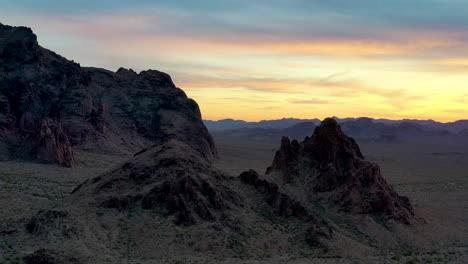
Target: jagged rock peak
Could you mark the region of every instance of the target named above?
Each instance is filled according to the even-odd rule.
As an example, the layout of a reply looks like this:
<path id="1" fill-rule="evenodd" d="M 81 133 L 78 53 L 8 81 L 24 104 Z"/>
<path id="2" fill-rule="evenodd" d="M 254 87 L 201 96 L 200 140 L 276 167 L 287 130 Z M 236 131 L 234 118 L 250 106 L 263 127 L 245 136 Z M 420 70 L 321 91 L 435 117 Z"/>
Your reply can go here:
<path id="1" fill-rule="evenodd" d="M 323 198 L 340 207 L 341 210 L 355 213 L 376 214 L 382 214 L 389 218 L 406 223 L 410 222 L 414 214 L 412 207 L 407 197 L 401 196 L 389 185 L 381 175 L 378 165 L 365 160 L 356 142 L 350 137 L 344 134 L 335 120 L 327 117 L 315 131 L 311 137 L 306 137 L 303 142 L 290 144 L 288 138 L 282 138 L 281 147 L 276 153 L 272 164 L 267 170 L 267 174 L 276 179 L 275 175 L 279 175 L 283 184 L 297 185 L 296 188 L 303 188 L 314 199 Z"/>
<path id="2" fill-rule="evenodd" d="M 327 160 L 339 158 L 340 156 L 344 158 L 364 158 L 357 144 L 354 139 L 345 135 L 334 118 L 327 118 L 322 121 L 321 125 L 316 128 L 312 137 L 305 140 L 305 145 L 314 150 L 318 154 L 317 158 L 321 160 Z"/>
<path id="3" fill-rule="evenodd" d="M 282 171 L 283 179 L 284 182 L 289 182 L 292 180 L 291 175 L 292 169 L 290 164 L 297 159 L 297 156 L 299 148 L 299 144 L 296 139 L 291 142 L 288 137 L 282 137 L 280 150 L 276 154 L 274 160 L 271 167 L 267 168 L 267 174 L 276 169 Z"/>
<path id="4" fill-rule="evenodd" d="M 116 74 L 126 78 L 133 78 L 137 76 L 138 74 L 132 69 L 128 69 L 121 67 L 116 71 Z"/>

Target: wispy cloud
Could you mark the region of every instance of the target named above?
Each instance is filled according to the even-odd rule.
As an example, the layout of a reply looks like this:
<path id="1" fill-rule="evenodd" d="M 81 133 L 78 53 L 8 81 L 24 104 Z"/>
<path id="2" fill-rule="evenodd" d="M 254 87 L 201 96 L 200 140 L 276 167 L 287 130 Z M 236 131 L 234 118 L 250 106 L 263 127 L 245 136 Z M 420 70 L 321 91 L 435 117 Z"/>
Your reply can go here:
<path id="1" fill-rule="evenodd" d="M 27 0 L 5 1 L 0 0 L 2 23 L 31 26 L 38 33 L 40 44 L 82 64 L 115 69 L 124 66 L 139 70 L 154 68 L 169 72 L 175 81 L 199 102 L 206 116 L 262 119 L 286 116 L 311 117 L 303 115 L 313 114 L 322 117 L 329 115 L 371 115 L 383 117 L 427 117 L 448 120 L 468 115 L 468 107 L 462 97 L 466 90 L 468 63 L 468 2 L 460 0 L 382 0 L 332 1 L 310 0 L 235 0 L 142 1 L 106 0 L 99 1 Z"/>

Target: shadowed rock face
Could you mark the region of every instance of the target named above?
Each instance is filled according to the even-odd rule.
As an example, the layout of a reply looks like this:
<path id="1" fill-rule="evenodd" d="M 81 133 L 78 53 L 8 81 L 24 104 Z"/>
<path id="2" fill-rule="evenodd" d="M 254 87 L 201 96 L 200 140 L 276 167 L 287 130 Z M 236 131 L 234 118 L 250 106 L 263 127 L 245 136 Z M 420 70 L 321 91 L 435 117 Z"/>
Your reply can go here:
<path id="1" fill-rule="evenodd" d="M 407 197 L 401 196 L 389 185 L 381 175 L 378 165 L 365 160 L 358 146 L 354 140 L 343 133 L 334 119 L 327 118 L 315 130 L 314 134 L 299 144 L 289 143 L 289 139 L 283 138 L 280 150 L 276 153 L 273 163 L 267 170 L 267 175 L 280 174 L 284 184 L 303 182 L 308 182 L 304 187 L 303 183 L 297 188 L 305 188 L 312 198 L 323 198 L 338 206 L 341 210 L 355 213 L 376 214 L 382 214 L 387 217 L 408 224 L 414 215 L 412 207 Z"/>
<path id="2" fill-rule="evenodd" d="M 75 161 L 73 152 L 68 138 L 62 129 L 61 125 L 49 120 L 43 120 L 36 147 L 35 153 L 34 153 L 36 157 L 43 160 L 56 162 L 56 163 L 66 167 L 72 167 Z"/>
<path id="3" fill-rule="evenodd" d="M 317 219 L 314 215 L 312 215 L 306 207 L 287 193 L 281 190 L 279 185 L 262 178 L 255 170 L 249 170 L 240 174 L 239 178 L 244 183 L 253 186 L 258 192 L 262 193 L 265 200 L 272 208 L 274 213 L 283 217 L 289 217 L 291 216 L 299 219 L 303 221 L 307 227 L 307 230 L 305 240 L 310 246 L 318 247 L 319 246 L 325 246 L 326 240 L 331 238 L 333 233 L 330 225 L 326 221 Z"/>
<path id="4" fill-rule="evenodd" d="M 137 206 L 143 209 L 163 209 L 168 216 L 172 216 L 175 223 L 179 225 L 190 225 L 196 223 L 197 219 L 204 220 L 222 220 L 222 213 L 236 206 L 241 206 L 241 201 L 237 194 L 226 185 L 227 179 L 225 175 L 216 169 L 197 151 L 185 143 L 175 139 L 172 139 L 163 144 L 155 146 L 136 154 L 135 157 L 116 169 L 84 183 L 72 192 L 77 193 L 85 193 L 87 197 L 92 197 L 97 204 L 102 207 L 124 210 Z"/>
<path id="5" fill-rule="evenodd" d="M 260 178 L 257 172 L 253 170 L 249 170 L 240 174 L 240 178 L 242 182 L 246 183 L 253 186 L 258 190 L 262 192 L 266 196 L 266 200 L 274 209 L 277 214 L 284 217 L 293 216 L 298 218 L 304 220 L 310 217 L 306 209 L 300 203 L 296 201 L 288 195 L 280 191 L 279 187 L 276 183 L 270 182 L 264 179 Z"/>
<path id="6" fill-rule="evenodd" d="M 27 152 L 34 157 L 48 160 L 66 166 L 71 166 L 74 162 L 67 141 L 71 147 L 92 151 L 119 153 L 133 153 L 149 145 L 161 143 L 173 138 L 184 141 L 209 159 L 215 158 L 217 154 L 213 141 L 202 121 L 198 105 L 186 96 L 184 92 L 175 86 L 169 75 L 155 70 L 144 71 L 138 74 L 134 71 L 121 68 L 116 72 L 94 68 L 85 68 L 54 53 L 39 46 L 36 37 L 29 28 L 4 26 L 0 24 L 0 134 L 3 139 L 0 145 L 6 147 L 14 152 Z M 44 131 L 44 123 L 48 124 L 52 134 L 46 134 L 44 139 L 37 141 L 37 135 Z M 53 142 L 52 137 L 58 138 L 60 142 Z M 23 149 L 19 150 L 17 145 L 21 145 Z"/>

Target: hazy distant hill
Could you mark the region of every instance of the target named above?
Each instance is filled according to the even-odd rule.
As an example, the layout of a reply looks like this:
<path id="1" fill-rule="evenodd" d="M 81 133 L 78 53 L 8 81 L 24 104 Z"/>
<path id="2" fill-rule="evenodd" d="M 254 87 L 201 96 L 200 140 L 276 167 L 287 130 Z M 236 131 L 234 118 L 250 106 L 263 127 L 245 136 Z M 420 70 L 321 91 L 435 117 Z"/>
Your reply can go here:
<path id="1" fill-rule="evenodd" d="M 370 125 L 369 121 L 375 124 L 379 124 L 397 126 L 397 125 L 410 126 L 414 125 L 419 126 L 424 130 L 437 130 L 441 131 L 446 130 L 446 131 L 458 133 L 468 128 L 468 120 L 460 120 L 453 122 L 444 123 L 431 120 L 401 119 L 403 120 L 375 119 L 366 117 L 352 118 L 344 118 L 332 117 L 340 123 L 352 121 L 357 121 L 361 124 L 366 124 Z M 216 121 L 208 120 L 202 120 L 210 131 L 220 131 L 245 128 L 271 128 L 278 129 L 287 128 L 300 123 L 307 122 L 312 122 L 317 125 L 320 124 L 320 120 L 316 118 L 312 119 L 282 118 L 283 119 L 271 120 L 264 120 L 257 122 L 248 122 L 243 120 L 225 119 Z"/>
<path id="2" fill-rule="evenodd" d="M 447 123 L 443 123 L 430 120 L 411 120 L 407 119 L 403 120 L 374 119 L 365 117 L 357 118 L 346 118 L 342 119 L 333 117 L 340 125 L 344 132 L 361 141 L 372 141 L 387 142 L 411 140 L 416 140 L 431 137 L 435 137 L 466 138 L 468 129 L 468 120 L 463 120 Z M 277 138 L 283 136 L 300 139 L 311 135 L 317 123 L 315 118 L 305 121 L 302 119 L 290 119 L 270 120 L 266 120 L 258 122 L 249 122 L 238 120 L 227 119 L 218 121 L 204 121 L 209 130 L 213 133 L 221 134 L 238 137 L 248 137 L 252 138 L 261 137 Z"/>
<path id="3" fill-rule="evenodd" d="M 216 121 L 208 120 L 203 120 L 208 129 L 213 132 L 217 131 L 221 131 L 237 129 L 250 128 L 280 129 L 287 128 L 303 122 L 312 122 L 317 125 L 321 123 L 319 119 L 307 119 L 285 118 L 282 119 L 274 120 L 264 120 L 257 122 L 249 122 L 241 120 L 227 119 L 220 120 Z"/>

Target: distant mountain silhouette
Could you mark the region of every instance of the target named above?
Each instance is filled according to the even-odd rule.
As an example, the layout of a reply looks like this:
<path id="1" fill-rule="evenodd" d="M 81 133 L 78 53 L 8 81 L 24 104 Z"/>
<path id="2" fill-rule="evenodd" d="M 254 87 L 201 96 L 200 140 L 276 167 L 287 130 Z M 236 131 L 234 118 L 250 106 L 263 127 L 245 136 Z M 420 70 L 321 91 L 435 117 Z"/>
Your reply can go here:
<path id="1" fill-rule="evenodd" d="M 249 122 L 241 120 L 225 119 L 217 121 L 207 120 L 203 120 L 203 121 L 209 130 L 214 132 L 217 131 L 221 131 L 237 129 L 246 128 L 257 128 L 276 129 L 280 129 L 289 127 L 300 123 L 307 122 L 312 122 L 317 125 L 321 123 L 319 119 L 304 119 L 286 118 L 275 120 L 264 120 L 257 122 Z"/>
<path id="2" fill-rule="evenodd" d="M 407 119 L 401 120 L 375 119 L 365 117 L 357 118 L 341 118 L 333 117 L 340 125 L 343 131 L 348 134 L 359 140 L 376 141 L 385 141 L 390 142 L 398 140 L 406 140 L 421 137 L 441 137 L 445 136 L 460 137 L 466 136 L 468 128 L 468 120 L 461 120 L 453 122 L 443 123 L 430 120 L 411 120 Z M 235 124 L 225 120 L 219 121 L 210 121 L 204 120 L 204 121 L 211 133 L 235 136 L 256 137 L 270 137 L 287 136 L 293 138 L 301 139 L 308 135 L 313 128 L 317 125 L 316 119 L 311 119 L 305 122 L 301 119 L 281 119 L 279 120 L 266 120 L 259 122 L 248 122 L 237 120 Z M 288 125 L 293 122 L 295 125 Z"/>

